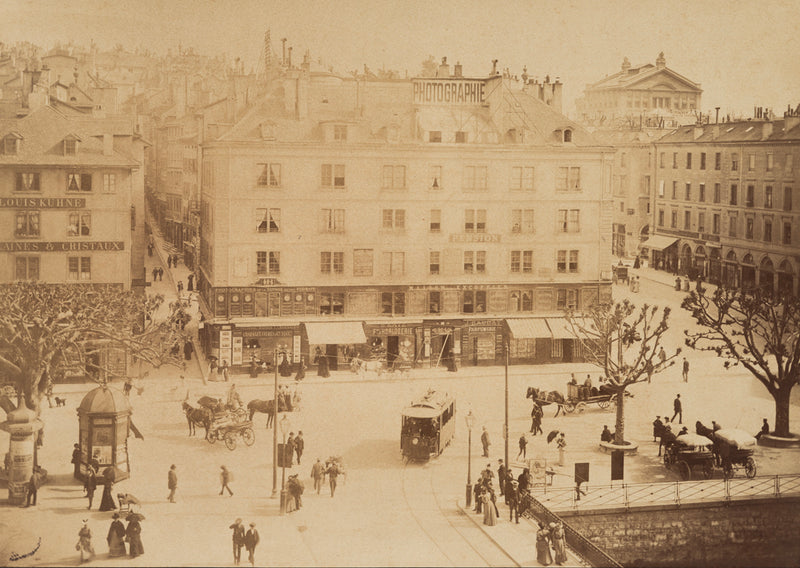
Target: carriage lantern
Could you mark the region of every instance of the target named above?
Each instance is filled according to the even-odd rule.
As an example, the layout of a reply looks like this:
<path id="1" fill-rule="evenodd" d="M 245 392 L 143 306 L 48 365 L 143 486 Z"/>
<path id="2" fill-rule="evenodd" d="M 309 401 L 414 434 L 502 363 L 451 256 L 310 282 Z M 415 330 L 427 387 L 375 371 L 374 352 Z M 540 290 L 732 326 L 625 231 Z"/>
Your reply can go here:
<path id="1" fill-rule="evenodd" d="M 79 406 L 77 412 L 79 419 L 79 439 L 80 451 L 79 478 L 84 481 L 90 464 L 94 464 L 96 470 L 101 471 L 108 467 L 115 467 L 116 482 L 130 478 L 129 462 L 127 442 L 130 426 L 131 407 L 126 396 L 119 390 L 104 384 L 86 394 Z"/>

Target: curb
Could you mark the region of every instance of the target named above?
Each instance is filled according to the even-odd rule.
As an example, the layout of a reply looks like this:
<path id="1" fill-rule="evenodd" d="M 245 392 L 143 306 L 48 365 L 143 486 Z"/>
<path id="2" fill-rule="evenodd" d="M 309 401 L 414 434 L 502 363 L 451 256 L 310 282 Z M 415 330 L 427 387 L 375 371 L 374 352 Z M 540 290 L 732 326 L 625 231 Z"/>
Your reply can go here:
<path id="1" fill-rule="evenodd" d="M 483 524 L 478 522 L 474 517 L 473 519 L 472 511 L 464 508 L 459 500 L 457 499 L 456 504 L 458 508 L 482 533 L 510 559 L 517 568 L 520 568 L 522 565 L 504 546 L 500 544 L 496 538 L 491 533 L 485 529 Z"/>

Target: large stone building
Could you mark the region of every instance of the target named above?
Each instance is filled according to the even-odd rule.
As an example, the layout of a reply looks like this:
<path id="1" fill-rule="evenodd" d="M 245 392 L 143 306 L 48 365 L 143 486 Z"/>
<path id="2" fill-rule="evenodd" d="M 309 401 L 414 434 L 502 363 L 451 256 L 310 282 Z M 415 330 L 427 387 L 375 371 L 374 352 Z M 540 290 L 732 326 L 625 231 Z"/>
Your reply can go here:
<path id="1" fill-rule="evenodd" d="M 343 78 L 326 71 L 312 71 L 307 57 L 300 68 L 291 67 L 269 84 L 268 93 L 227 134 L 203 144 L 199 286 L 206 344 L 212 354 L 234 365 L 246 364 L 252 356 L 270 361 L 275 350 L 285 350 L 294 364 L 303 356 L 312 364 L 325 354 L 332 367 L 342 366 L 355 354 L 433 366 L 452 356 L 464 365 L 496 364 L 504 361 L 504 343 L 509 338 L 511 362 L 570 361 L 580 357 L 563 320 L 564 309 L 579 309 L 610 297 L 611 184 L 613 152 L 560 113 L 560 83 L 520 81 L 494 73 L 488 77 L 463 77 L 460 64 L 452 69 L 444 61 L 435 78 L 380 80 L 365 76 Z"/>
<path id="2" fill-rule="evenodd" d="M 797 293 L 800 262 L 800 200 L 794 196 L 800 184 L 797 164 L 800 152 L 800 107 L 786 111 L 783 120 L 771 120 L 760 108 L 752 120 L 682 127 L 655 143 L 654 235 L 643 245 L 658 267 L 691 275 L 698 274 L 734 287 L 761 287 L 773 291 L 782 290 Z"/>

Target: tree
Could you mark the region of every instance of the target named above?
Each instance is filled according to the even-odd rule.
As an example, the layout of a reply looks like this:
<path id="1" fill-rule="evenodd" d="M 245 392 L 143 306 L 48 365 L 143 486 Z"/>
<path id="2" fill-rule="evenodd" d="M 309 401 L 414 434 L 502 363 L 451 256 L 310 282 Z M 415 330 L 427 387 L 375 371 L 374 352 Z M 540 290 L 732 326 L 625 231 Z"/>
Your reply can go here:
<path id="1" fill-rule="evenodd" d="M 103 364 L 100 354 L 107 349 L 123 349 L 137 360 L 157 367 L 163 364 L 181 365 L 180 350 L 175 354 L 175 346 L 185 338 L 184 326 L 189 318 L 184 305 L 176 302 L 166 307 L 162 295 L 150 296 L 112 286 L 50 284 L 22 281 L 0 287 L 0 373 L 15 383 L 27 406 L 39 413 L 41 400 L 50 384 L 72 372 L 93 369 L 97 373 L 87 373 L 93 380 L 102 381 L 115 371 Z M 158 311 L 167 313 L 157 319 Z"/>
<path id="2" fill-rule="evenodd" d="M 573 335 L 580 340 L 587 360 L 603 370 L 606 391 L 612 392 L 616 403 L 616 427 L 614 443 L 620 445 L 624 443 L 624 406 L 627 388 L 633 384 L 649 381 L 649 377 L 662 371 L 673 364 L 682 349 L 678 349 L 672 354 L 659 357 L 663 336 L 668 327 L 669 308 L 664 308 L 659 317 L 659 308 L 645 304 L 638 310 L 628 299 L 614 304 L 597 304 L 584 314 L 567 313 L 567 321 Z"/>
<path id="3" fill-rule="evenodd" d="M 789 418 L 791 389 L 800 381 L 800 299 L 788 294 L 774 296 L 757 289 L 746 292 L 719 287 L 709 294 L 702 286 L 683 300 L 682 307 L 689 311 L 701 329 L 697 331 L 685 331 L 687 346 L 703 351 L 713 351 L 719 357 L 725 359 L 724 365 L 726 369 L 741 364 L 763 385 L 774 399 L 776 409 L 774 434 L 781 437 L 789 437 Z"/>
<path id="4" fill-rule="evenodd" d="M 420 74 L 421 77 L 435 77 L 437 73 L 438 69 L 438 65 L 434 56 L 429 54 L 427 58 L 421 64 L 422 68 Z"/>

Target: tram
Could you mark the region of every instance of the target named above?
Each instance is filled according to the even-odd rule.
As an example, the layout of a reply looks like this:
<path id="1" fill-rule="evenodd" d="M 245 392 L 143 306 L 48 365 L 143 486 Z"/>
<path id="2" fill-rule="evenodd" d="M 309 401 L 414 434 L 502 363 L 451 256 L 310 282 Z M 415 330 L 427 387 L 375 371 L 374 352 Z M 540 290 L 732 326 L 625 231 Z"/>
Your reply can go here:
<path id="1" fill-rule="evenodd" d="M 447 394 L 429 389 L 425 395 L 413 401 L 410 406 L 403 409 L 402 416 L 401 439 L 401 449 L 403 458 L 407 461 L 414 460 L 425 461 L 440 454 L 449 444 L 454 437 L 455 429 L 455 399 Z"/>

